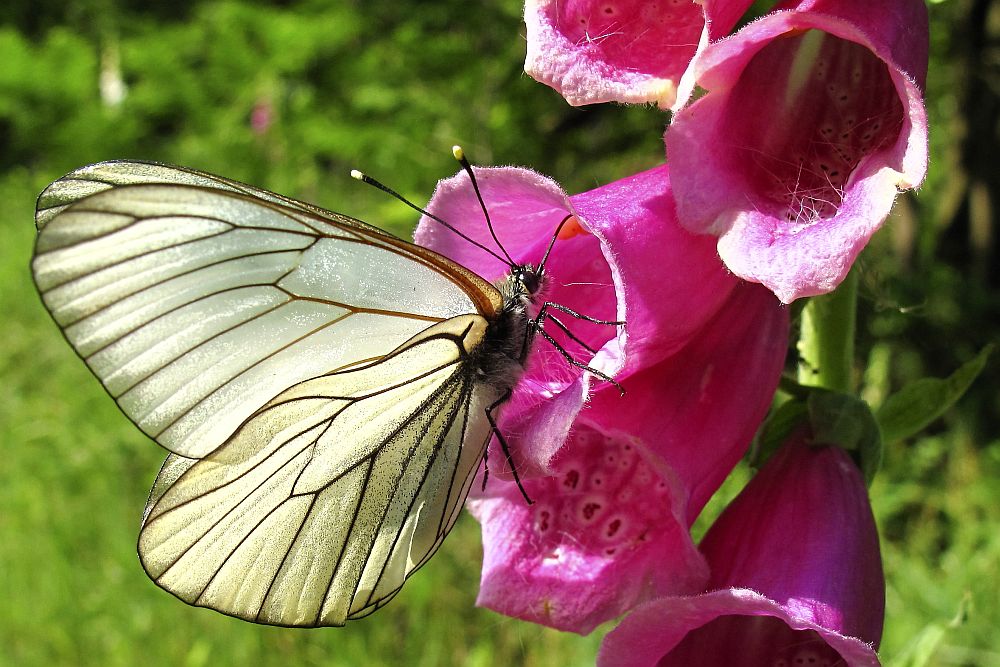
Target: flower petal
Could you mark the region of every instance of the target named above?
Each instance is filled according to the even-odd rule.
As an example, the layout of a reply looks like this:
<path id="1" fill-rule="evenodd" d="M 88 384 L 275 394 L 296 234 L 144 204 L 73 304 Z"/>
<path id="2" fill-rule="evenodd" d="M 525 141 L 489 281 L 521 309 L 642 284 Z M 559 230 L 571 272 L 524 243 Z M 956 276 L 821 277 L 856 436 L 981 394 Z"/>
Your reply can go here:
<path id="1" fill-rule="evenodd" d="M 525 481 L 525 488 L 535 502 L 528 507 L 514 484 L 490 482 L 486 496 L 469 501 L 469 509 L 483 525 L 484 563 L 478 604 L 515 617 L 561 629 L 587 634 L 602 622 L 615 618 L 636 604 L 659 595 L 697 591 L 706 581 L 707 571 L 688 534 L 677 482 L 662 474 L 663 466 L 649 457 L 642 442 L 622 432 L 608 432 L 579 420 L 563 453 L 555 464 L 556 476 Z"/>
<path id="2" fill-rule="evenodd" d="M 622 380 L 627 392 L 623 398 L 612 386 L 597 389 L 585 414 L 592 421 L 608 429 L 628 429 L 665 462 L 684 490 L 686 520 L 689 525 L 742 457 L 771 404 L 787 354 L 789 314 L 767 290 L 745 282 L 732 291 L 715 316 L 698 331 L 675 354 Z"/>
<path id="3" fill-rule="evenodd" d="M 524 8 L 528 43 L 525 71 L 537 80 L 554 88 L 573 106 L 609 101 L 630 102 L 655 102 L 663 108 L 670 108 L 675 101 L 677 85 L 698 47 L 728 32 L 750 5 L 752 0 L 692 2 L 685 0 L 528 0 Z"/>
<path id="4" fill-rule="evenodd" d="M 567 196 L 555 181 L 529 169 L 510 167 L 475 167 L 475 173 L 498 240 L 517 261 L 523 263 L 544 248 L 560 221 L 571 210 Z M 466 172 L 460 171 L 454 176 L 439 182 L 426 209 L 490 251 L 504 257 L 503 250 L 492 237 L 481 206 Z M 510 272 L 510 268 L 503 260 L 476 246 L 427 216 L 422 216 L 414 234 L 414 242 L 443 254 L 488 280 L 494 281 Z"/>
<path id="5" fill-rule="evenodd" d="M 654 665 L 680 667 L 688 665 L 725 666 L 734 664 L 751 665 L 843 664 L 849 667 L 877 667 L 879 663 L 874 648 L 858 639 L 841 634 L 794 616 L 779 604 L 752 590 L 733 588 L 690 597 L 661 598 L 640 606 L 604 638 L 597 660 L 598 667 L 648 667 Z"/>
<path id="6" fill-rule="evenodd" d="M 727 272 L 718 260 L 714 239 L 688 233 L 678 223 L 674 207 L 670 169 L 663 165 L 569 198 L 579 218 L 603 242 L 603 247 L 610 255 L 607 261 L 618 273 L 616 282 L 624 287 L 619 299 L 624 302 L 623 316 L 627 322 L 628 341 L 626 345 L 627 372 L 652 365 L 676 352 L 717 313 L 739 281 Z"/>
<path id="7" fill-rule="evenodd" d="M 719 252 L 730 269 L 740 277 L 765 284 L 785 302 L 832 290 L 843 278 L 861 249 L 887 216 L 897 189 L 917 186 L 926 172 L 926 123 L 920 86 L 926 67 L 926 45 L 919 42 L 921 19 L 926 30 L 926 10 L 909 1 L 870 4 L 875 21 L 862 29 L 842 16 L 818 11 L 860 3 L 808 2 L 817 10 L 777 11 L 705 50 L 692 67 L 699 84 L 710 92 L 676 115 L 665 139 L 673 166 L 675 195 L 680 223 L 693 231 L 720 236 Z M 888 19 L 900 17 L 891 7 L 905 6 L 914 23 L 889 25 Z"/>

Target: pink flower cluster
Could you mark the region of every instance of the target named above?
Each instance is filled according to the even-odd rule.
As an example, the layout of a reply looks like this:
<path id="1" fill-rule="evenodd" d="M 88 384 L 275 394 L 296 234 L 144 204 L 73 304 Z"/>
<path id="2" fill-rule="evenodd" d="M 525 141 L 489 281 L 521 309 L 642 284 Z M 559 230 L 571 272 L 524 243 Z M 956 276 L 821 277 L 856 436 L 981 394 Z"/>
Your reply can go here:
<path id="1" fill-rule="evenodd" d="M 666 150 L 672 169 L 678 220 L 685 229 L 718 237 L 718 251 L 729 270 L 743 279 L 765 285 L 784 302 L 832 291 L 843 279 L 857 255 L 887 216 L 898 190 L 919 186 L 927 167 L 927 129 L 922 93 L 927 68 L 928 18 L 922 0 L 804 0 L 782 3 L 777 10 L 726 36 L 751 3 L 746 0 L 528 0 L 525 11 L 528 39 L 526 72 L 560 92 L 572 105 L 605 101 L 654 102 L 676 110 L 666 136 Z M 693 102 L 695 87 L 707 92 Z"/>
<path id="2" fill-rule="evenodd" d="M 655 103 L 675 109 L 665 137 L 666 164 L 570 197 L 545 176 L 518 167 L 475 169 L 497 237 L 516 262 L 538 264 L 557 225 L 569 215 L 546 265 L 547 299 L 597 319 L 626 321 L 623 329 L 560 315 L 563 326 L 544 325 L 556 344 L 538 339 L 500 424 L 531 505 L 526 503 L 495 441 L 489 447 L 490 482 L 468 502 L 483 530 L 484 560 L 479 604 L 518 618 L 581 633 L 628 613 L 606 638 L 597 661 L 602 665 L 781 664 L 876 665 L 883 618 L 884 587 L 877 535 L 862 477 L 844 449 L 813 446 L 808 428 L 797 430 L 717 520 L 699 546 L 690 537 L 692 523 L 747 450 L 770 407 L 788 349 L 790 301 L 834 290 L 885 218 L 899 189 L 918 186 L 926 167 L 926 127 L 922 96 L 929 32 L 923 0 L 807 0 L 786 4 L 731 34 L 750 0 L 527 0 L 528 72 L 575 104 L 609 101 Z M 486 247 L 495 247 L 468 176 L 462 173 L 441 183 L 427 209 Z M 509 266 L 424 217 L 415 240 L 491 279 L 501 278 Z M 563 354 L 616 379 L 624 391 L 567 362 Z"/>

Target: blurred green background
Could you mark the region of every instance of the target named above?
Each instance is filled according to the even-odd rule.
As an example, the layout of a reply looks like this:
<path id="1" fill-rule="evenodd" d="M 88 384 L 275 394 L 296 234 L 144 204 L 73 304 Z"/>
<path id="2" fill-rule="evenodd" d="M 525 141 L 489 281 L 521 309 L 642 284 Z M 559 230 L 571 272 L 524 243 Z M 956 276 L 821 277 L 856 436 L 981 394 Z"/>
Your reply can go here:
<path id="1" fill-rule="evenodd" d="M 607 105 L 576 110 L 522 73 L 524 34 L 519 1 L 246 1 L 8 0 L 0 10 L 0 337 L 0 665 L 417 665 L 589 665 L 606 627 L 586 638 L 551 631 L 473 608 L 481 556 L 476 522 L 464 516 L 447 545 L 386 610 L 346 628 L 303 631 L 255 626 L 182 604 L 146 580 L 133 547 L 144 500 L 164 453 L 132 428 L 73 354 L 41 306 L 29 277 L 34 197 L 46 184 L 74 167 L 117 156 L 167 161 L 224 174 L 347 213 L 406 235 L 415 217 L 399 204 L 346 176 L 358 167 L 423 203 L 438 179 L 456 171 L 449 148 L 459 142 L 475 163 L 531 165 L 574 192 L 614 180 L 661 161 L 664 115 L 656 109 Z M 1000 8 L 988 1 L 949 0 L 931 5 L 933 45 L 927 100 L 932 124 L 932 167 L 922 191 L 902 197 L 891 219 L 864 254 L 858 366 L 870 403 L 922 375 L 947 375 L 1000 332 L 995 211 L 1000 193 L 998 122 L 1000 102 Z M 920 438 L 892 446 L 872 494 L 882 535 L 888 583 L 884 662 L 902 667 L 930 647 L 932 665 L 1000 665 L 1000 438 L 997 364 L 993 362 L 964 400 Z M 736 492 L 747 471 L 740 469 L 709 509 L 709 515 Z"/>

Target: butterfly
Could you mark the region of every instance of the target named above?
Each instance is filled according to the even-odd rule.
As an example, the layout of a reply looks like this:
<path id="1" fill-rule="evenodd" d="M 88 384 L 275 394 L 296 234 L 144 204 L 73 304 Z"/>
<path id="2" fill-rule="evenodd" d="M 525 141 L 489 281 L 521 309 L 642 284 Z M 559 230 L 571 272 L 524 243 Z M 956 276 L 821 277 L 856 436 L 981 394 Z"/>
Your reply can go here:
<path id="1" fill-rule="evenodd" d="M 38 197 L 33 275 L 45 305 L 71 345 L 133 424 L 170 452 L 156 477 L 144 511 L 137 547 L 142 566 L 153 581 L 185 602 L 255 622 L 284 626 L 339 626 L 377 610 L 435 553 L 459 515 L 493 433 L 506 448 L 495 414 L 510 397 L 536 334 L 553 341 L 541 326 L 549 307 L 604 324 L 553 304 L 538 304 L 545 281 L 544 265 L 520 265 L 463 236 L 510 266 L 510 273 L 494 284 L 433 251 L 408 243 L 362 221 L 218 176 L 157 163 L 114 161 L 85 166 L 50 184 Z M 456 147 L 456 154 L 479 193 L 473 170 Z M 357 175 L 398 197 L 378 181 Z"/>

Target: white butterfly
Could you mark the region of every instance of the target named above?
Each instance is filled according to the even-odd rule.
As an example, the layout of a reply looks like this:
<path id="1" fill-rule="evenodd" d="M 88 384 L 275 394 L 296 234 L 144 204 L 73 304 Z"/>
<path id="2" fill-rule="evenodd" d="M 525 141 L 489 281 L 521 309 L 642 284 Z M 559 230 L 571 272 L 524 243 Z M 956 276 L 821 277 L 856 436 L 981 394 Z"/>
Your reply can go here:
<path id="1" fill-rule="evenodd" d="M 431 557 L 456 521 L 495 424 L 493 412 L 510 396 L 535 333 L 543 335 L 533 299 L 543 285 L 543 266 L 517 265 L 496 286 L 434 252 L 400 240 L 363 222 L 230 180 L 195 171 L 151 163 L 116 161 L 83 167 L 52 183 L 39 197 L 36 215 L 38 235 L 32 269 L 42 299 L 68 340 L 126 414 L 143 432 L 170 451 L 147 500 L 137 547 L 149 577 L 185 602 L 256 622 L 289 626 L 335 626 L 371 613 L 394 596 L 408 576 Z"/>

